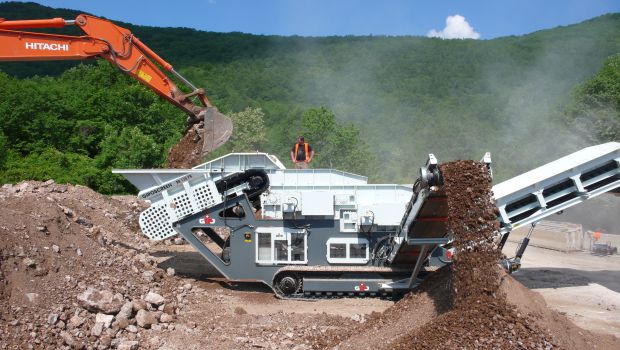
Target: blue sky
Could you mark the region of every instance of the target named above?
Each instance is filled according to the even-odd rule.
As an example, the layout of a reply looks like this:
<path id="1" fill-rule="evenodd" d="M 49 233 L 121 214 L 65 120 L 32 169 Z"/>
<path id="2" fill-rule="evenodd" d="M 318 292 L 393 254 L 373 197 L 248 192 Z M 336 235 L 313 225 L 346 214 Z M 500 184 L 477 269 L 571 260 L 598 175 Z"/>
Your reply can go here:
<path id="1" fill-rule="evenodd" d="M 576 23 L 605 13 L 620 12 L 620 0 L 489 0 L 485 1 L 469 0 L 429 0 L 425 1 L 401 0 L 187 0 L 154 0 L 146 1 L 116 0 L 81 1 L 77 0 L 35 0 L 35 2 L 48 6 L 83 10 L 100 16 L 141 25 L 187 27 L 210 31 L 225 32 L 237 31 L 258 34 L 318 36 L 337 35 L 417 35 L 426 36 L 430 33 L 442 37 L 466 37 L 486 39 L 509 35 L 520 35 L 547 28 Z M 450 15 L 450 28 L 446 29 L 446 21 Z"/>

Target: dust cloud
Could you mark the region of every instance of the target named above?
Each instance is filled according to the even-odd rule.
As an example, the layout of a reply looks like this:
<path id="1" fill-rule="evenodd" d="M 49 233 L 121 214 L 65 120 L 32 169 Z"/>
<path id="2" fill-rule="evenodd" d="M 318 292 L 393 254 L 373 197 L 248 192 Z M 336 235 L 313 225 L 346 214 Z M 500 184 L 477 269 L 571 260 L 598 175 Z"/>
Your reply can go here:
<path id="1" fill-rule="evenodd" d="M 303 85 L 302 104 L 310 106 L 323 105 L 333 110 L 340 122 L 355 123 L 377 158 L 377 172 L 370 175 L 372 181 L 408 183 L 412 181 L 415 169 L 424 163 L 428 153 L 434 153 L 440 161 L 459 159 L 480 159 L 486 151 L 492 151 L 496 183 L 512 177 L 596 142 L 569 128 L 563 118 L 564 109 L 576 85 L 594 75 L 610 52 L 603 52 L 600 48 L 607 35 L 579 35 L 577 28 L 564 28 L 564 32 L 544 31 L 521 37 L 508 37 L 491 40 L 445 40 L 415 37 L 341 37 L 313 38 L 294 58 L 298 68 L 291 79 Z"/>

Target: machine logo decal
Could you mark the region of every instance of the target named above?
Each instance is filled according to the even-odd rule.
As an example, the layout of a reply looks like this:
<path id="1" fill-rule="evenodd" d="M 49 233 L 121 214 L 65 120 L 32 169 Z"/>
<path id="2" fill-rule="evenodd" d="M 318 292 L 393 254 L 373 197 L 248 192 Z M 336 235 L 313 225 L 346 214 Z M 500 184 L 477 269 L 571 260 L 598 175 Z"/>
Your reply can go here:
<path id="1" fill-rule="evenodd" d="M 251 237 L 251 233 L 249 232 L 245 232 L 244 235 L 244 242 L 246 243 L 250 243 L 252 242 Z"/>
<path id="2" fill-rule="evenodd" d="M 207 214 L 207 215 L 203 216 L 205 217 L 199 219 L 199 223 L 202 224 L 206 224 L 208 225 L 216 223 L 214 222 L 216 221 Z"/>
<path id="3" fill-rule="evenodd" d="M 355 291 L 362 292 L 368 291 L 369 290 L 369 286 L 362 282 L 358 285 L 354 287 Z"/>
<path id="4" fill-rule="evenodd" d="M 149 197 L 159 193 L 163 191 L 172 187 L 173 186 L 172 183 L 168 183 L 152 190 L 139 196 L 140 198 L 145 199 Z"/>
<path id="5" fill-rule="evenodd" d="M 37 42 L 27 42 L 26 41 L 25 46 L 26 49 L 37 50 L 62 51 L 69 51 L 69 44 L 62 44 L 54 43 L 50 44 Z"/>

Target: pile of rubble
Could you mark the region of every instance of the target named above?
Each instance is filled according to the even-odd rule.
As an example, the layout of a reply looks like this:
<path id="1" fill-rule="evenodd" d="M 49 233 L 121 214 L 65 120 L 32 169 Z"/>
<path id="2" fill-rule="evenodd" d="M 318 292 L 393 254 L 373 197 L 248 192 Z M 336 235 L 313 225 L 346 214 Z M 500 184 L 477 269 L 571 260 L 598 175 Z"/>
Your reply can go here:
<path id="1" fill-rule="evenodd" d="M 136 233 L 138 213 L 144 205 L 126 197 L 114 199 L 100 195 L 85 187 L 60 185 L 49 181 L 44 183 L 38 182 L 24 182 L 17 185 L 4 185 L 0 191 L 0 201 L 4 204 L 0 209 L 0 318 L 0 348 L 104 348 L 135 349 L 140 345 L 158 347 L 160 339 L 157 332 L 175 330 L 179 318 L 193 286 L 184 284 L 174 276 L 174 269 L 165 271 L 157 267 L 157 262 L 146 251 L 150 243 Z M 148 332 L 155 332 L 152 337 Z"/>
<path id="2" fill-rule="evenodd" d="M 193 271 L 207 271 L 209 267 L 201 257 L 192 258 L 193 250 L 179 237 L 160 242 L 150 241 L 140 232 L 137 224 L 139 213 L 146 205 L 131 196 L 106 197 L 82 186 L 60 185 L 52 181 L 42 182 L 29 181 L 0 187 L 0 295 L 0 349 L 44 348 L 49 349 L 158 349 L 162 348 L 231 349 L 284 349 L 311 350 L 310 335 L 327 332 L 340 327 L 352 328 L 359 323 L 348 318 L 320 313 L 306 315 L 278 312 L 254 313 L 246 311 L 248 302 L 256 305 L 279 302 L 270 291 L 234 291 L 235 287 L 218 279 L 196 280 Z"/>

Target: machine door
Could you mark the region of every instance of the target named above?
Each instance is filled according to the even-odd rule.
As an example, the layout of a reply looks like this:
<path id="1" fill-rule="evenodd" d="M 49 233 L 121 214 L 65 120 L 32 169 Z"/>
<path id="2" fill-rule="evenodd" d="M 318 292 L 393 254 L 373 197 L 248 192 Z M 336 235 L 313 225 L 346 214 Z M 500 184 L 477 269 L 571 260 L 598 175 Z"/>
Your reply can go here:
<path id="1" fill-rule="evenodd" d="M 256 237 L 256 263 L 262 265 L 307 264 L 307 231 L 302 229 L 298 230 L 279 227 L 264 227 L 257 229 L 255 233 Z"/>

